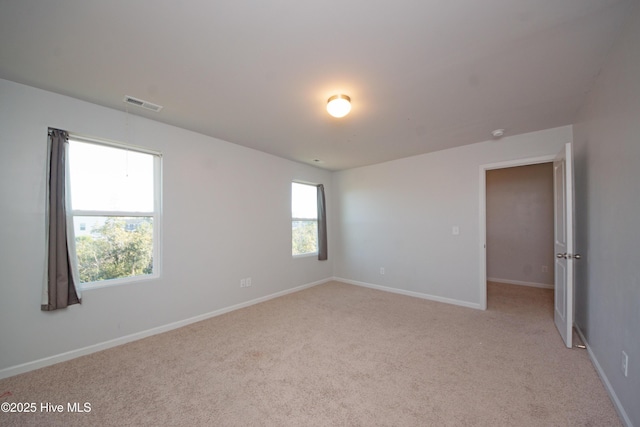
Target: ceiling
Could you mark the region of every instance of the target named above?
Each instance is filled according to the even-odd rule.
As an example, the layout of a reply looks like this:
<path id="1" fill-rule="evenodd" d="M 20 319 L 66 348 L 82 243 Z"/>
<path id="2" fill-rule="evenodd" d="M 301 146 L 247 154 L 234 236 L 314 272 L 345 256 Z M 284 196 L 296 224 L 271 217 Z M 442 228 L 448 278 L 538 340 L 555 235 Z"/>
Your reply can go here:
<path id="1" fill-rule="evenodd" d="M 0 0 L 0 77 L 124 111 L 125 94 L 165 106 L 159 113 L 129 107 L 130 112 L 279 156 L 331 170 L 341 170 L 488 140 L 492 130 L 504 127 L 506 136 L 572 124 L 635 0 L 275 0 L 250 1 L 229 0 Z M 340 92 L 352 97 L 352 112 L 342 120 L 329 116 L 325 109 L 327 98 Z"/>

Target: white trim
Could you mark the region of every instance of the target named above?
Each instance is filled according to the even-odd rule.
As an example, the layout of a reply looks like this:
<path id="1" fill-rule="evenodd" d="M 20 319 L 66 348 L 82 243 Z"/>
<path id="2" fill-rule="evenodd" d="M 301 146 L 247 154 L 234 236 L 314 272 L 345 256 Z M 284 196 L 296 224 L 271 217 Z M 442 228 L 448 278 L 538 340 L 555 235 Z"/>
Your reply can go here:
<path id="1" fill-rule="evenodd" d="M 137 211 L 104 210 L 76 210 L 68 209 L 72 216 L 104 217 L 147 217 L 154 218 L 154 211 L 141 212 Z"/>
<path id="2" fill-rule="evenodd" d="M 554 289 L 554 284 L 548 284 L 533 282 L 522 281 L 505 279 L 495 278 L 487 278 L 487 282 L 495 282 L 514 285 L 533 287 L 537 288 L 550 289 Z"/>
<path id="3" fill-rule="evenodd" d="M 487 280 L 486 263 L 486 172 L 490 170 L 529 165 L 551 162 L 555 159 L 557 152 L 549 155 L 527 158 L 506 161 L 481 165 L 479 167 L 479 262 L 479 308 L 486 311 L 487 305 L 487 288 L 486 284 Z"/>
<path id="4" fill-rule="evenodd" d="M 338 277 L 334 277 L 333 280 L 348 284 L 374 289 L 382 291 L 404 295 L 428 300 L 450 304 L 475 309 L 481 309 L 480 304 L 443 297 L 395 288 L 372 284 L 364 282 L 351 280 Z"/>
<path id="5" fill-rule="evenodd" d="M 84 291 L 88 291 L 96 289 L 99 289 L 116 286 L 126 285 L 149 280 L 154 280 L 160 277 L 159 273 L 155 273 L 149 274 L 144 274 L 104 280 L 91 282 L 80 283 L 80 290 Z"/>
<path id="6" fill-rule="evenodd" d="M 480 166 L 479 171 L 479 274 L 479 304 L 481 310 L 487 310 L 487 287 L 486 283 L 487 279 L 486 262 L 486 171 L 489 170 L 482 166 Z"/>
<path id="7" fill-rule="evenodd" d="M 162 152 L 145 147 L 117 141 L 102 138 L 98 138 L 77 134 L 78 133 L 69 132 L 69 140 L 103 146 L 127 150 L 162 157 Z"/>
<path id="8" fill-rule="evenodd" d="M 320 184 L 308 181 L 300 180 L 295 180 L 295 179 L 290 182 L 294 183 L 311 186 L 316 187 Z"/>
<path id="9" fill-rule="evenodd" d="M 594 354 L 585 337 L 578 325 L 574 325 L 577 333 L 584 344 L 585 345 L 590 358 L 613 403 L 615 408 L 624 424 L 628 427 L 633 427 L 633 424 L 623 407 L 605 373 Z"/>
<path id="10" fill-rule="evenodd" d="M 34 370 L 114 347 L 179 328 L 233 311 L 244 308 L 308 288 L 329 282 L 335 279 L 331 277 L 302 285 L 289 289 L 223 308 L 207 313 L 164 325 L 92 345 L 52 356 L 13 366 L 0 370 L 0 379 L 6 378 Z"/>
<path id="11" fill-rule="evenodd" d="M 548 155 L 529 158 L 519 159 L 494 163 L 482 165 L 481 164 L 480 168 L 486 170 L 490 170 L 508 168 L 512 167 L 525 166 L 543 163 L 548 163 L 553 162 L 558 153 Z"/>
<path id="12" fill-rule="evenodd" d="M 153 171 L 154 175 L 154 199 L 153 232 L 153 273 L 161 277 L 163 265 L 162 254 L 162 241 L 164 233 L 163 228 L 163 163 L 162 156 L 159 154 L 154 157 Z"/>
<path id="13" fill-rule="evenodd" d="M 318 255 L 318 251 L 314 251 L 316 252 L 312 252 L 300 254 L 296 254 L 292 255 L 292 258 L 295 259 L 313 257 L 317 257 Z"/>

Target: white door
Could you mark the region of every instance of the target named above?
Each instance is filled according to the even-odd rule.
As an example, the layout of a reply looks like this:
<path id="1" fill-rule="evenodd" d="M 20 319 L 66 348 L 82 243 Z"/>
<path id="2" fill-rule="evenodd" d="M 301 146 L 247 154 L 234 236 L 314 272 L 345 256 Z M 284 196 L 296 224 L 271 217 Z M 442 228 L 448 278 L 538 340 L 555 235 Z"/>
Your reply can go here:
<path id="1" fill-rule="evenodd" d="M 554 310 L 554 321 L 567 347 L 572 348 L 572 332 L 574 316 L 573 312 L 574 260 L 581 257 L 574 254 L 573 217 L 573 188 L 572 147 L 571 143 L 567 143 L 564 148 L 558 155 L 554 161 L 555 229 L 555 287 Z"/>

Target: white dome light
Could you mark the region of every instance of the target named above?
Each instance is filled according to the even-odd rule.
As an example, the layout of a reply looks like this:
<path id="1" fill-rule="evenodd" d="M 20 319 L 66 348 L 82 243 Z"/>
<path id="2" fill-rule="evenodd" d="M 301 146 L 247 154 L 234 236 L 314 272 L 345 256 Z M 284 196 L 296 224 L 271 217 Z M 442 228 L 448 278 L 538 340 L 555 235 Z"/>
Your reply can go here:
<path id="1" fill-rule="evenodd" d="M 328 99 L 327 108 L 328 113 L 334 117 L 339 118 L 346 116 L 351 110 L 350 97 L 346 95 L 334 95 Z"/>

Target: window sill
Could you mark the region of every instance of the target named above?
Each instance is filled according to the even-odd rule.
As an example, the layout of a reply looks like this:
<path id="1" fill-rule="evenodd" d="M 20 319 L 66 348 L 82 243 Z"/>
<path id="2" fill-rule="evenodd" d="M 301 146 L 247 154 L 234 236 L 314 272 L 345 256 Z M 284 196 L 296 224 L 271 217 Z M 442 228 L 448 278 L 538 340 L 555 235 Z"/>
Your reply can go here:
<path id="1" fill-rule="evenodd" d="M 313 252 L 315 253 L 309 253 L 294 255 L 292 255 L 292 258 L 296 259 L 301 258 L 317 257 L 318 256 L 318 252 Z"/>
<path id="2" fill-rule="evenodd" d="M 160 277 L 159 274 L 152 274 L 150 275 L 138 276 L 100 281 L 84 283 L 79 286 L 81 292 L 92 290 L 124 285 L 133 284 L 139 282 L 145 282 L 151 280 L 157 279 Z"/>

